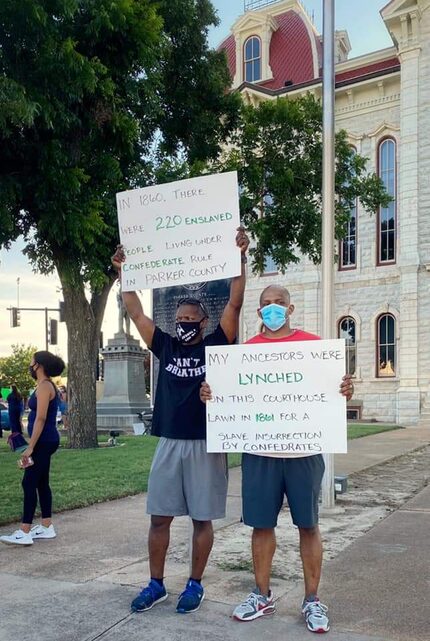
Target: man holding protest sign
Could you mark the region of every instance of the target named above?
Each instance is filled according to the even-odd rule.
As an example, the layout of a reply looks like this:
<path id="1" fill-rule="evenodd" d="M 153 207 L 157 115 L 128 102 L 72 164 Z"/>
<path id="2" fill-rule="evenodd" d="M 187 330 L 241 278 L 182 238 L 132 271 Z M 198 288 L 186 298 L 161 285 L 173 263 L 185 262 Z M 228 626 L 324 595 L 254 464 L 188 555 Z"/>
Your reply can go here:
<path id="1" fill-rule="evenodd" d="M 330 629 L 327 608 L 317 597 L 322 565 L 322 546 L 318 523 L 318 502 L 324 470 L 324 462 L 321 454 L 310 455 L 278 453 L 272 452 L 265 455 L 242 453 L 242 494 L 244 523 L 253 527 L 252 550 L 256 587 L 243 603 L 236 607 L 233 613 L 234 618 L 241 621 L 249 621 L 275 612 L 274 600 L 270 588 L 270 577 L 272 561 L 276 547 L 275 526 L 286 494 L 293 522 L 299 529 L 300 547 L 305 583 L 305 595 L 302 606 L 302 612 L 309 630 L 313 632 L 326 632 Z M 263 343 L 319 340 L 318 336 L 290 327 L 290 318 L 295 308 L 290 302 L 289 292 L 283 287 L 269 286 L 261 293 L 258 314 L 262 321 L 262 332 L 247 342 L 251 344 Z M 347 374 L 341 382 L 340 392 L 348 401 L 354 392 L 351 377 Z M 201 386 L 200 397 L 203 402 L 212 400 L 211 389 L 205 381 Z"/>
<path id="2" fill-rule="evenodd" d="M 244 298 L 246 253 L 249 245 L 249 240 L 243 228 L 238 227 L 235 243 L 241 252 L 241 275 L 232 278 L 229 299 L 215 332 L 204 337 L 204 331 L 208 324 L 208 312 L 199 299 L 189 298 L 179 300 L 176 313 L 176 338 L 164 332 L 144 313 L 136 291 L 123 292 L 123 300 L 128 313 L 146 344 L 159 360 L 160 365 L 154 409 L 152 434 L 161 437 L 153 460 L 148 485 L 147 513 L 152 515 L 148 544 L 151 580 L 130 605 L 133 611 L 144 611 L 165 600 L 168 595 L 163 581 L 166 555 L 169 543 L 170 525 L 175 516 L 190 515 L 194 526 L 191 575 L 175 609 L 180 613 L 193 612 L 199 608 L 204 596 L 201 580 L 213 543 L 212 520 L 225 517 L 228 474 L 225 454 L 208 454 L 206 450 L 206 422 L 205 409 L 199 398 L 199 387 L 205 375 L 205 345 L 232 345 L 238 336 L 239 317 Z M 114 265 L 119 271 L 126 257 L 120 245 L 112 259 Z"/>

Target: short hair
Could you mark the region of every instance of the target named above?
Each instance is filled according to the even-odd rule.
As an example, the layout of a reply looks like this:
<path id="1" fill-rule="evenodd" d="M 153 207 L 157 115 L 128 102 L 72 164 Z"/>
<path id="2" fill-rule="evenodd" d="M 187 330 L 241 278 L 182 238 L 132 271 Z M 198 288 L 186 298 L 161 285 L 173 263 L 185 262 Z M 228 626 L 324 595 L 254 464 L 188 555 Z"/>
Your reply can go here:
<path id="1" fill-rule="evenodd" d="M 48 351 L 39 351 L 34 354 L 34 361 L 43 367 L 44 370 L 48 377 L 54 376 L 58 376 L 62 373 L 65 368 L 65 363 L 60 357 L 55 355 Z"/>
<path id="2" fill-rule="evenodd" d="M 185 297 L 187 298 L 182 298 L 178 300 L 177 304 L 177 308 L 178 308 L 183 305 L 191 305 L 199 308 L 203 314 L 204 319 L 205 318 L 209 318 L 209 315 L 207 309 L 201 300 L 200 300 L 196 298 L 189 297 Z"/>
<path id="3" fill-rule="evenodd" d="M 260 296 L 259 303 L 261 307 L 261 305 L 264 295 L 268 290 L 272 289 L 276 289 L 284 293 L 285 293 L 286 297 L 289 302 L 290 298 L 290 294 L 287 288 L 284 287 L 276 284 L 272 284 L 272 285 L 267 286 L 262 292 Z"/>

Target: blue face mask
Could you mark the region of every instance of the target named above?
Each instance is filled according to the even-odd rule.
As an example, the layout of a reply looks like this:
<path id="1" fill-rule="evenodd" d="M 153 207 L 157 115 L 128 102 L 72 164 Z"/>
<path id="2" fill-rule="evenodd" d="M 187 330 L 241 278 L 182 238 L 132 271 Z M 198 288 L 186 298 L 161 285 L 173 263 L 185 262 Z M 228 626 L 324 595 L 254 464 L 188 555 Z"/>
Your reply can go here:
<path id="1" fill-rule="evenodd" d="M 260 309 L 260 311 L 264 325 L 270 330 L 275 332 L 281 328 L 286 324 L 288 319 L 288 315 L 287 308 L 283 306 L 276 304 L 270 304 Z"/>

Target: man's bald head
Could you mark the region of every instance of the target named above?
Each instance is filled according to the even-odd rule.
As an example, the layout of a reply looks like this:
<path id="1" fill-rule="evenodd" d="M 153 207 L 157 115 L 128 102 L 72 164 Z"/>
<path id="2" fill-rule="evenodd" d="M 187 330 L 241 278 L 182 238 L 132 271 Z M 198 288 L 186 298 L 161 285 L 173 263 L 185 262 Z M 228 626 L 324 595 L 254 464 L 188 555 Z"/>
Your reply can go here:
<path id="1" fill-rule="evenodd" d="M 287 308 L 290 304 L 290 295 L 288 290 L 284 287 L 276 285 L 270 285 L 261 292 L 260 298 L 260 308 L 272 303 L 276 302 L 278 304 L 285 305 Z"/>

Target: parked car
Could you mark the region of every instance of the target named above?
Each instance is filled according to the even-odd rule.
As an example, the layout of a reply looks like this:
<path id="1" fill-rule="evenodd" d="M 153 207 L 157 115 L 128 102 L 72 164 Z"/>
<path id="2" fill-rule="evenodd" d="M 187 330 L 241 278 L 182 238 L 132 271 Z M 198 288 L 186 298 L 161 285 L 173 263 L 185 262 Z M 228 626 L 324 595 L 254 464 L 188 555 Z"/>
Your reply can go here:
<path id="1" fill-rule="evenodd" d="M 8 407 L 6 403 L 2 401 L 0 401 L 0 429 L 4 429 L 9 430 L 10 428 L 9 418 Z"/>

